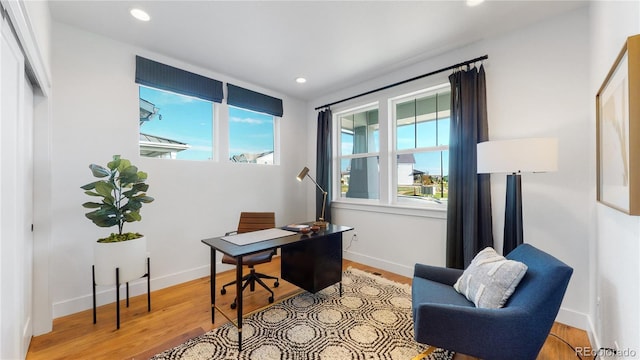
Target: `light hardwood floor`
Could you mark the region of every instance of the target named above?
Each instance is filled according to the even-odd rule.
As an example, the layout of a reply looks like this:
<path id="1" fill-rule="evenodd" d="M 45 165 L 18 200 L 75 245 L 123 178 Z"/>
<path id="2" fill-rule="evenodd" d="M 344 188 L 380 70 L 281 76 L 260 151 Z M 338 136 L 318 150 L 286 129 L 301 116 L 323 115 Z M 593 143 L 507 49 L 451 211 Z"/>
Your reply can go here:
<path id="1" fill-rule="evenodd" d="M 33 338 L 27 356 L 28 360 L 48 359 L 147 359 L 155 354 L 184 342 L 226 322 L 223 316 L 216 314 L 216 322 L 211 325 L 209 278 L 207 277 L 152 292 L 152 311 L 148 314 L 146 295 L 130 298 L 130 308 L 125 308 L 123 299 L 121 306 L 121 329 L 116 331 L 115 316 L 115 303 L 99 307 L 97 324 L 92 324 L 92 311 L 88 310 L 53 320 L 53 332 Z M 578 359 L 574 351 L 566 344 L 553 336 L 549 336 L 538 358 L 551 360 Z M 552 327 L 552 332 L 575 347 L 589 347 L 588 337 L 584 331 L 557 323 Z M 218 293 L 216 298 L 218 306 L 228 309 L 235 294 L 235 289 L 229 286 L 227 295 L 219 296 L 219 287 L 233 279 L 235 275 L 234 270 L 217 275 Z M 244 303 L 245 313 L 268 305 L 266 291 L 258 289 L 253 293 L 245 291 Z M 346 260 L 343 267 L 352 267 L 379 274 L 394 281 L 410 284 L 412 279 Z M 297 293 L 300 289 L 284 281 L 280 281 L 280 286 L 274 290 L 277 299 Z M 280 264 L 277 257 L 270 263 L 256 266 L 257 271 L 269 274 L 279 274 Z M 467 360 L 476 358 L 456 353 L 454 360 Z M 234 311 L 229 310 L 228 315 L 234 315 Z"/>

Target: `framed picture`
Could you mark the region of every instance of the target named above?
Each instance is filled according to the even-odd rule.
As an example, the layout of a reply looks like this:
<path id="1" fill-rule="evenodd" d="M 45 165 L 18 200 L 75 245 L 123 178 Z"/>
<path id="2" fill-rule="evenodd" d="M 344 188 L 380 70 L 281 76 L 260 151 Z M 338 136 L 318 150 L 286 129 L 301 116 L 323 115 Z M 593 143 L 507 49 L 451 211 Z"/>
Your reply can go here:
<path id="1" fill-rule="evenodd" d="M 596 96 L 597 156 L 597 200 L 603 204 L 631 215 L 640 215 L 640 34 L 628 38 L 613 66 L 609 72 Z"/>

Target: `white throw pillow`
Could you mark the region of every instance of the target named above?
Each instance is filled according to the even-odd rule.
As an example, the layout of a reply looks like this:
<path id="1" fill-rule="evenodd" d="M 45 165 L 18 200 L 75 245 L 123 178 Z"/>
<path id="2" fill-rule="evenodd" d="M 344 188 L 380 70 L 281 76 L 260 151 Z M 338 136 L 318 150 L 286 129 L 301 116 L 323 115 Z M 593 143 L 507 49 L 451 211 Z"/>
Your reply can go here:
<path id="1" fill-rule="evenodd" d="M 463 273 L 454 285 L 455 290 L 462 294 L 479 308 L 502 308 L 512 294 L 527 271 L 527 266 L 523 263 L 507 259 L 500 255 L 491 247 L 487 247 L 476 255 L 469 266 Z"/>

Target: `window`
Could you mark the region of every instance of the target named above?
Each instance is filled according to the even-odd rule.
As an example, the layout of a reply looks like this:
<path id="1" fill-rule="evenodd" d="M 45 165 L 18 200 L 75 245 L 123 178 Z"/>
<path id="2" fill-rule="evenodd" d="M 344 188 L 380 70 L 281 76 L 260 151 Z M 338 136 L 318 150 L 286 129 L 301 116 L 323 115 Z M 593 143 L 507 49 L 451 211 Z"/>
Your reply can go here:
<path id="1" fill-rule="evenodd" d="M 274 164 L 274 149 L 275 117 L 271 115 L 252 111 L 236 107 L 229 106 L 229 152 L 231 162 L 237 162 L 263 164 Z"/>
<path id="2" fill-rule="evenodd" d="M 176 159 L 208 160 L 227 152 L 213 149 L 220 144 L 214 144 L 214 115 L 216 108 L 215 103 L 221 103 L 224 98 L 223 82 L 141 57 L 136 55 L 136 66 L 135 81 L 139 86 L 139 136 L 140 156 Z M 227 83 L 227 99 L 228 117 L 221 116 L 228 126 L 229 159 L 233 162 L 265 164 L 278 164 L 278 121 L 283 115 L 283 100 L 277 98 Z"/>
<path id="3" fill-rule="evenodd" d="M 393 121 L 395 133 L 394 165 L 396 174 L 396 198 L 399 203 L 414 200 L 427 200 L 439 202 L 448 198 L 448 155 L 450 120 L 450 91 L 449 87 L 442 89 L 398 99 L 393 101 Z"/>
<path id="4" fill-rule="evenodd" d="M 139 86 L 140 114 L 140 130 L 139 143 L 141 156 L 160 158 L 200 160 L 208 160 L 213 158 L 213 103 L 208 101 L 143 86 Z"/>
<path id="5" fill-rule="evenodd" d="M 379 199 L 379 179 L 380 175 L 379 166 L 379 125 L 377 108 L 369 108 L 367 109 L 344 113 L 338 116 L 338 122 L 340 126 L 339 152 L 340 174 L 340 184 L 337 188 L 341 189 L 340 197 L 352 198 Z"/>
<path id="6" fill-rule="evenodd" d="M 276 98 L 231 84 L 227 84 L 227 103 L 229 107 L 229 152 L 231 161 L 236 162 L 262 164 L 278 164 L 277 148 L 278 130 L 277 119 L 283 115 L 283 103 L 281 99 Z"/>
<path id="7" fill-rule="evenodd" d="M 336 111 L 334 115 L 334 186 L 335 192 L 334 199 L 338 201 L 357 202 L 363 199 L 385 205 L 423 205 L 441 208 L 441 204 L 446 202 L 448 195 L 449 134 L 450 128 L 450 85 L 446 83 L 434 87 L 390 97 L 379 95 L 369 97 L 368 102 L 375 98 L 375 103 L 354 108 Z"/>
<path id="8" fill-rule="evenodd" d="M 136 66 L 135 81 L 139 86 L 139 143 L 141 156 L 161 158 L 204 160 L 213 159 L 213 124 L 214 102 L 220 103 L 223 99 L 223 89 L 220 81 L 141 57 L 136 55 Z"/>

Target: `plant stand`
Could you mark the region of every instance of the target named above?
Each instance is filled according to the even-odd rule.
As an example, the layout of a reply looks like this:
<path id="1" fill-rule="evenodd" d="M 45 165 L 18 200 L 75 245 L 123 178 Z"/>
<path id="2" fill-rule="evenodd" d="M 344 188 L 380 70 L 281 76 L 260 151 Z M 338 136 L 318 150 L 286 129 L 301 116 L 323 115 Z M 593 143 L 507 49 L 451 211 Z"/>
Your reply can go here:
<path id="1" fill-rule="evenodd" d="M 116 295 L 116 311 L 117 329 L 121 328 L 120 327 L 120 291 L 119 268 L 116 268 L 115 271 Z M 151 310 L 150 285 L 150 259 L 151 258 L 147 257 L 146 265 L 147 271 L 142 277 L 147 277 L 147 298 L 148 312 L 152 311 Z M 93 322 L 95 325 L 97 321 L 96 310 L 96 292 L 95 269 L 95 265 L 92 265 L 92 275 L 93 297 Z M 126 307 L 129 307 L 129 282 L 126 282 Z"/>

